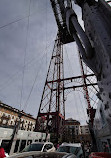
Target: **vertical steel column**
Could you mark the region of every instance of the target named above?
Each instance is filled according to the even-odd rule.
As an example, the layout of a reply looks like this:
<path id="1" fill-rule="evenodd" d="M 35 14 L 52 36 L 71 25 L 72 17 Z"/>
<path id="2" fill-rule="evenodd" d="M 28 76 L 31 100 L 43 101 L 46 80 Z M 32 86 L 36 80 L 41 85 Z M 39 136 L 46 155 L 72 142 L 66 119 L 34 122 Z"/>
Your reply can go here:
<path id="1" fill-rule="evenodd" d="M 63 81 L 63 117 L 64 115 L 63 124 L 63 137 L 62 137 L 64 141 L 65 135 L 65 100 L 64 87 L 64 80 Z M 62 50 L 62 54 L 61 52 L 62 58 L 62 78 L 64 79 L 64 69 L 63 56 L 63 47 L 61 48 Z"/>
<path id="2" fill-rule="evenodd" d="M 57 113 L 57 138 L 59 138 L 59 120 L 60 106 L 60 63 L 61 53 L 61 49 L 60 40 L 58 40 L 58 45 L 57 49 L 58 47 L 57 54 L 57 80 L 58 80 L 57 84 L 58 82 L 57 87 L 57 108 L 58 106 Z"/>
<path id="3" fill-rule="evenodd" d="M 61 132 L 59 131 L 64 128 L 62 127 L 65 114 L 64 113 L 65 110 L 63 106 L 64 106 L 64 90 L 63 85 L 64 87 L 63 80 L 60 80 L 64 78 L 63 71 L 63 45 L 60 40 L 59 34 L 58 34 L 56 39 L 50 63 L 48 71 L 46 78 L 45 84 L 39 109 L 37 118 L 36 123 L 35 131 L 38 131 L 45 132 L 48 134 L 49 131 L 53 131 L 52 127 L 53 127 L 55 131 L 54 131 L 58 142 L 59 137 Z M 56 80 L 56 82 L 52 82 L 55 80 Z M 51 122 L 52 128 L 50 125 Z M 48 81 L 52 80 L 51 81 L 51 82 Z M 54 90 L 55 88 L 56 90 L 56 91 Z M 44 120 L 44 121 L 42 120 L 43 118 Z"/>
<path id="4" fill-rule="evenodd" d="M 92 124 L 93 126 L 93 120 L 91 111 L 91 107 L 89 97 L 88 90 L 86 82 L 86 79 L 83 66 L 82 59 L 79 51 L 78 50 L 79 54 L 80 64 L 83 77 L 84 87 L 85 88 L 83 88 L 86 94 L 86 98 L 88 105 L 88 107 L 89 117 Z"/>

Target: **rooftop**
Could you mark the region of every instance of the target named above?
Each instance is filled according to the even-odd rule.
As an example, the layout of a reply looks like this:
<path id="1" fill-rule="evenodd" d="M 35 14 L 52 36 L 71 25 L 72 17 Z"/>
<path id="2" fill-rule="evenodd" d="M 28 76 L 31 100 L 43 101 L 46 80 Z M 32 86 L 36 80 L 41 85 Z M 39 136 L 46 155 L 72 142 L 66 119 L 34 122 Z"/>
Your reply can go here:
<path id="1" fill-rule="evenodd" d="M 3 103 L 0 101 L 0 107 L 2 107 L 12 111 L 16 113 L 22 114 L 24 116 L 31 117 L 29 118 L 36 119 L 34 118 L 33 117 L 31 114 L 28 114 L 23 111 L 21 111 L 8 105 Z"/>

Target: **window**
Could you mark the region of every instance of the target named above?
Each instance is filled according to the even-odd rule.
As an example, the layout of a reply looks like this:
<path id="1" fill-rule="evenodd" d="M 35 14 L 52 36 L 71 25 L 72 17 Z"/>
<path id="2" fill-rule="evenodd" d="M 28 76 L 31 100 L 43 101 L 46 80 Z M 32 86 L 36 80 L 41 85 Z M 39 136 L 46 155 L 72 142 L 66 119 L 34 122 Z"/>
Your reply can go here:
<path id="1" fill-rule="evenodd" d="M 50 149 L 54 146 L 51 144 L 47 144 L 49 145 L 49 149 Z"/>
<path id="2" fill-rule="evenodd" d="M 11 141 L 9 140 L 2 140 L 2 144 L 1 144 L 4 149 L 6 153 L 9 153 L 10 149 L 9 146 Z"/>
<path id="3" fill-rule="evenodd" d="M 15 147 L 14 152 L 17 152 L 20 140 L 17 140 L 16 143 Z"/>
<path id="4" fill-rule="evenodd" d="M 45 149 L 47 149 L 48 150 L 52 148 L 52 144 L 46 144 L 44 148 Z"/>
<path id="5" fill-rule="evenodd" d="M 26 144 L 26 140 L 22 140 L 20 148 L 20 151 L 24 149 Z"/>
<path id="6" fill-rule="evenodd" d="M 43 144 L 39 144 L 33 143 L 35 144 L 31 144 L 24 148 L 23 150 L 24 152 L 33 151 L 41 151 L 43 146 Z"/>
<path id="7" fill-rule="evenodd" d="M 4 121 L 1 123 L 6 124 L 6 120 L 2 120 Z"/>
<path id="8" fill-rule="evenodd" d="M 35 142 L 38 142 L 38 140 L 35 140 Z"/>
<path id="9" fill-rule="evenodd" d="M 78 130 L 76 130 L 76 134 L 78 135 Z"/>
<path id="10" fill-rule="evenodd" d="M 27 145 L 31 144 L 32 142 L 32 140 L 28 140 Z"/>

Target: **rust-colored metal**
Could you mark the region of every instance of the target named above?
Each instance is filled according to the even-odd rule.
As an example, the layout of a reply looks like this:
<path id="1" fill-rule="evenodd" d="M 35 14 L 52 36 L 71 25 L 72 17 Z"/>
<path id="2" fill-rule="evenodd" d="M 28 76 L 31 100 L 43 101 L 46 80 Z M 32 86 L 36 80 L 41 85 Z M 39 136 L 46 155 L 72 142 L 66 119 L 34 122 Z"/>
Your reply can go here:
<path id="1" fill-rule="evenodd" d="M 93 124 L 93 119 L 94 121 L 93 115 L 93 111 L 91 110 L 93 110 L 91 106 L 88 92 L 88 86 L 90 86 L 88 85 L 93 86 L 98 84 L 96 83 L 87 84 L 86 81 L 86 76 L 84 72 L 83 63 L 80 53 L 79 52 L 79 56 L 81 68 L 82 75 L 84 84 L 83 89 L 85 91 L 87 103 L 88 105 L 88 109 L 89 121 L 90 119 L 92 126 Z"/>
<path id="2" fill-rule="evenodd" d="M 37 118 L 36 122 L 35 131 L 39 131 L 49 133 L 54 133 L 56 138 L 56 142 L 60 138 L 62 134 L 60 133 L 64 133 L 65 117 L 65 98 L 64 91 L 68 89 L 73 89 L 75 90 L 77 88 L 83 87 L 86 94 L 86 98 L 88 103 L 88 107 L 90 118 L 92 121 L 91 108 L 87 86 L 93 86 L 98 84 L 96 83 L 86 83 L 86 79 L 87 79 L 90 77 L 94 76 L 94 74 L 87 74 L 87 76 L 84 72 L 84 68 L 83 67 L 81 58 L 80 57 L 80 62 L 81 66 L 82 74 L 81 76 L 70 77 L 68 78 L 64 78 L 63 53 L 63 45 L 60 40 L 58 35 L 56 41 L 55 39 L 55 43 L 52 55 L 50 62 L 46 79 L 42 96 L 39 109 Z M 70 86 L 65 86 L 65 82 L 72 83 L 73 85 L 70 84 Z M 80 83 L 76 82 L 76 80 L 80 80 L 81 81 Z"/>
<path id="3" fill-rule="evenodd" d="M 64 123 L 63 123 L 65 119 L 65 114 L 64 95 L 64 87 L 63 89 L 64 84 L 63 63 L 63 45 L 60 41 L 59 36 L 58 34 L 56 41 L 55 39 L 55 43 L 51 59 L 47 75 L 43 92 L 41 100 L 37 118 L 36 123 L 35 131 L 39 131 L 49 133 L 47 132 L 55 133 L 55 137 L 58 139 L 55 141 L 58 141 L 59 136 L 60 138 L 60 133 L 62 133 L 62 131 Z M 49 82 L 50 80 L 53 81 L 57 80 L 56 81 L 55 83 L 53 82 Z M 54 88 L 56 88 L 56 91 L 53 91 Z"/>

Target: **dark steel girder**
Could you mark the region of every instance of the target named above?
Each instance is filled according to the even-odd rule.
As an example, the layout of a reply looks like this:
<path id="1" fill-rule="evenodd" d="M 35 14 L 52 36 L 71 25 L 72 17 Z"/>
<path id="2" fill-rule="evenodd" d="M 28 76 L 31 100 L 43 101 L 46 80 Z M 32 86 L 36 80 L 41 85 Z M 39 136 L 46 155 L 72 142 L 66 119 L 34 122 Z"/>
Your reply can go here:
<path id="1" fill-rule="evenodd" d="M 58 113 L 59 117 L 62 117 L 60 118 L 64 119 L 64 116 L 58 112 L 48 112 L 46 113 L 38 113 L 38 117 L 44 116 L 47 115 L 45 116 L 49 115 L 53 115 L 57 116 Z"/>
<path id="2" fill-rule="evenodd" d="M 66 89 L 74 89 L 82 87 L 85 87 L 85 85 L 83 84 L 75 86 L 64 87 L 64 91 Z M 98 84 L 96 83 L 92 83 L 90 84 L 86 84 L 86 86 L 93 86 Z M 53 89 L 53 91 L 56 91 L 58 89 Z"/>
<path id="3" fill-rule="evenodd" d="M 63 44 L 69 43 L 74 41 L 73 37 L 72 36 L 68 31 L 66 24 L 66 17 L 64 4 L 64 0 L 50 0 L 51 4 L 55 17 L 59 32 L 60 39 Z"/>
<path id="4" fill-rule="evenodd" d="M 92 76 L 96 76 L 93 74 L 87 74 L 89 75 L 79 76 L 78 76 L 67 78 L 57 80 L 47 81 L 47 83 L 51 83 L 64 81 L 71 80 L 72 82 L 73 79 L 84 78 L 91 77 Z"/>

